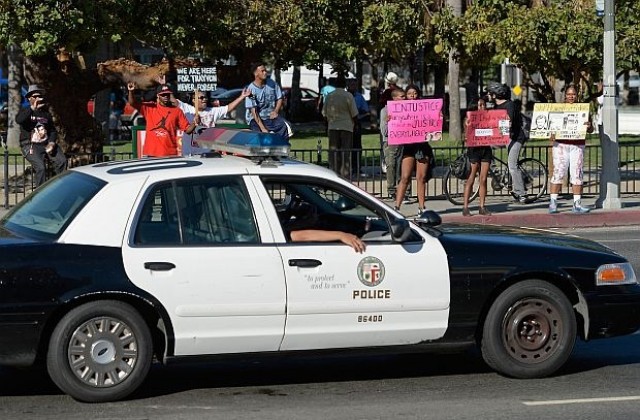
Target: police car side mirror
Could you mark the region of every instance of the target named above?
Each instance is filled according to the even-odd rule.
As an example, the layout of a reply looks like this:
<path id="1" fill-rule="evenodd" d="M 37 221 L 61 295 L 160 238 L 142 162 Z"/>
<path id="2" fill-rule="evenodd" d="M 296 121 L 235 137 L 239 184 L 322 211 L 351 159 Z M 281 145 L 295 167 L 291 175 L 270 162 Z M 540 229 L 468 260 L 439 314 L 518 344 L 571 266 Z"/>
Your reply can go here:
<path id="1" fill-rule="evenodd" d="M 424 210 L 415 220 L 415 222 L 421 225 L 426 225 L 431 227 L 441 225 L 442 221 L 441 217 L 437 213 L 432 210 Z"/>
<path id="2" fill-rule="evenodd" d="M 404 242 L 410 237 L 411 233 L 411 229 L 409 223 L 406 219 L 402 218 L 403 219 L 396 219 L 391 222 L 390 227 L 391 236 L 394 242 Z"/>

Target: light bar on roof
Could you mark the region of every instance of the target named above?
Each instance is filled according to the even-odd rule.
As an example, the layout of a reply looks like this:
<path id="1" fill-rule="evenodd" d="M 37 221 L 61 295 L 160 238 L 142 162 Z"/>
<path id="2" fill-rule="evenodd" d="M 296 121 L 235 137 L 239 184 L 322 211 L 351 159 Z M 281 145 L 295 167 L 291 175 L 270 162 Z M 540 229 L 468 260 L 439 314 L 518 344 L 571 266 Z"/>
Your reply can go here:
<path id="1" fill-rule="evenodd" d="M 203 130 L 194 138 L 194 142 L 200 147 L 212 150 L 230 153 L 247 157 L 285 157 L 289 155 L 290 143 L 278 135 L 251 131 L 230 129 L 225 129 L 213 127 Z"/>

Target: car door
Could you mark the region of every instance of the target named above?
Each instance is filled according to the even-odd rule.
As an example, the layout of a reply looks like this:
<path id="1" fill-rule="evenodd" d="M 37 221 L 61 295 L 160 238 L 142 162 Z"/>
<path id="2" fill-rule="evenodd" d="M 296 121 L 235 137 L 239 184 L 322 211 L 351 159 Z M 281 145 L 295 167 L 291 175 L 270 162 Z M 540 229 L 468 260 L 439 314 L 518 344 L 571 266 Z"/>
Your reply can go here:
<path id="1" fill-rule="evenodd" d="M 241 176 L 217 176 L 163 182 L 150 186 L 142 200 L 123 249 L 125 267 L 130 279 L 138 286 L 154 295 L 164 306 L 170 318 L 175 340 L 175 355 L 190 355 L 278 350 L 284 331 L 286 293 L 283 268 L 278 250 L 273 246 L 263 246 L 263 241 L 273 242 L 262 209 L 254 209 L 251 203 L 256 193 L 252 186 L 248 187 Z"/>
<path id="2" fill-rule="evenodd" d="M 279 248 L 285 268 L 287 287 L 287 320 L 282 350 L 376 346 L 415 343 L 442 337 L 447 327 L 449 304 L 449 278 L 446 254 L 439 241 L 413 226 L 408 240 L 402 243 L 391 241 L 389 224 L 395 216 L 372 198 L 350 186 L 336 183 L 306 179 L 279 177 L 263 177 L 262 181 L 267 194 L 274 205 L 271 214 L 278 221 L 274 229 L 282 234 Z M 343 243 L 327 242 L 291 243 L 287 231 L 296 229 L 342 230 L 360 236 L 368 246 L 362 255 Z"/>

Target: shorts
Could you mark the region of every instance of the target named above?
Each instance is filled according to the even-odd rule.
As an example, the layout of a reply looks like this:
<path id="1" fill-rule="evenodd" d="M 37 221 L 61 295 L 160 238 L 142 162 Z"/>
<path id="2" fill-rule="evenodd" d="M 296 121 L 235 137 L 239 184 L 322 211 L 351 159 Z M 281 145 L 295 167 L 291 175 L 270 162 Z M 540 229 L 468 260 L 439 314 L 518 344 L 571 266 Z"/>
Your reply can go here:
<path id="1" fill-rule="evenodd" d="M 563 179 L 569 170 L 571 185 L 582 185 L 584 153 L 585 145 L 581 144 L 560 143 L 556 141 L 553 145 L 552 152 L 554 168 L 550 183 L 555 184 L 562 184 Z"/>
<path id="2" fill-rule="evenodd" d="M 493 157 L 492 148 L 489 146 L 481 146 L 477 147 L 469 147 L 467 150 L 467 154 L 471 163 L 486 162 L 491 162 Z"/>
<path id="3" fill-rule="evenodd" d="M 418 143 L 406 144 L 402 146 L 402 157 L 412 157 L 417 160 L 421 160 L 425 159 L 430 160 L 433 156 L 433 151 L 429 143 L 424 142 L 422 143 Z"/>

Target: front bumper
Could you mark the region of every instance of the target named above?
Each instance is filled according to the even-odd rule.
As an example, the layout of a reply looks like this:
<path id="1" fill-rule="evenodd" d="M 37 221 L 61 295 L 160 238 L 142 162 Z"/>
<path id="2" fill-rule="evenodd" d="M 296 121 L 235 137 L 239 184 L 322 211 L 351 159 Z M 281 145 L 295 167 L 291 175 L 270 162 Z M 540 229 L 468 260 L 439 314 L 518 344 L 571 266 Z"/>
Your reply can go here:
<path id="1" fill-rule="evenodd" d="M 584 296 L 587 302 L 589 310 L 589 332 L 588 337 L 593 339 L 598 338 L 611 337 L 630 334 L 640 329 L 640 285 L 631 285 L 629 286 L 613 286 L 599 287 L 597 291 Z"/>

